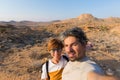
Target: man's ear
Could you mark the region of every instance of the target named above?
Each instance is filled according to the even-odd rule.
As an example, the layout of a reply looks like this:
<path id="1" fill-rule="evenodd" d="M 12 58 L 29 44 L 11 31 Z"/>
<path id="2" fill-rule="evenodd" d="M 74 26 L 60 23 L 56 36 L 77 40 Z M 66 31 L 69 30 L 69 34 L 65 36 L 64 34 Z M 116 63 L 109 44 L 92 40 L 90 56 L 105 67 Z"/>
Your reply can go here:
<path id="1" fill-rule="evenodd" d="M 85 44 L 82 44 L 82 46 L 86 48 L 87 43 L 83 43 Z"/>

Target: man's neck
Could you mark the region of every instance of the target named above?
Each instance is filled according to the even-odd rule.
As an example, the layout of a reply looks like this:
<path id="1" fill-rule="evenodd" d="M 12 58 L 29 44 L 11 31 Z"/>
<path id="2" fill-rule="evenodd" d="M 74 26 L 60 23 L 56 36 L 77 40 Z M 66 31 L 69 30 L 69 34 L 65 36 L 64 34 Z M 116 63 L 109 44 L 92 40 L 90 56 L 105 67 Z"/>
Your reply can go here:
<path id="1" fill-rule="evenodd" d="M 88 57 L 85 56 L 85 57 L 74 60 L 69 60 L 72 62 L 79 61 L 77 62 L 82 62 L 88 60 Z"/>

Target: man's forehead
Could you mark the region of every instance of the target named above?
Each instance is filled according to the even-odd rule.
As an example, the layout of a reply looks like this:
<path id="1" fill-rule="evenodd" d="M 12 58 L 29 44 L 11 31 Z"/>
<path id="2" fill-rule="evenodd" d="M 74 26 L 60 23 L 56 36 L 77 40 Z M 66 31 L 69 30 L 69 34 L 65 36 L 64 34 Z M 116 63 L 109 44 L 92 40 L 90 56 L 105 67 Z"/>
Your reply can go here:
<path id="1" fill-rule="evenodd" d="M 64 40 L 64 44 L 76 43 L 77 42 L 78 44 L 79 40 L 77 38 L 73 37 L 69 37 Z"/>
<path id="2" fill-rule="evenodd" d="M 77 38 L 73 36 L 68 36 L 70 37 L 66 37 L 64 40 L 64 42 L 67 41 L 78 41 L 78 39 Z"/>

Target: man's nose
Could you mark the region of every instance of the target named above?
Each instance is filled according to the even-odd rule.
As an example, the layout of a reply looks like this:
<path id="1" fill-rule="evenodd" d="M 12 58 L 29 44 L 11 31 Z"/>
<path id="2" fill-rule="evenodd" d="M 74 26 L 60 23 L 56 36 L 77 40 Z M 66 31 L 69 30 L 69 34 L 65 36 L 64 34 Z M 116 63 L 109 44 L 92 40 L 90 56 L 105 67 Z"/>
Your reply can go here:
<path id="1" fill-rule="evenodd" d="M 69 46 L 67 50 L 69 52 L 73 51 L 73 50 L 72 46 Z"/>
<path id="2" fill-rule="evenodd" d="M 58 53 L 60 51 L 56 50 L 55 49 L 54 53 Z"/>

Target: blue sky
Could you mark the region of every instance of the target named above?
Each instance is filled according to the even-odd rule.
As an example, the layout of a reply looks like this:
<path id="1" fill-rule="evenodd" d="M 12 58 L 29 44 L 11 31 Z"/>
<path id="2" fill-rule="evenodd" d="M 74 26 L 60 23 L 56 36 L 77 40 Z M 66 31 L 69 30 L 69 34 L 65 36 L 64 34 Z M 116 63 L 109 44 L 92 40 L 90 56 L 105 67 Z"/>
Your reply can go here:
<path id="1" fill-rule="evenodd" d="M 120 0 L 0 0 L 0 21 L 8 21 L 12 20 L 19 21 L 25 20 L 36 21 L 45 21 L 58 20 L 62 20 L 72 18 L 78 17 L 80 15 L 86 13 L 92 14 L 94 16 L 99 18 L 116 17 L 120 17 Z"/>

